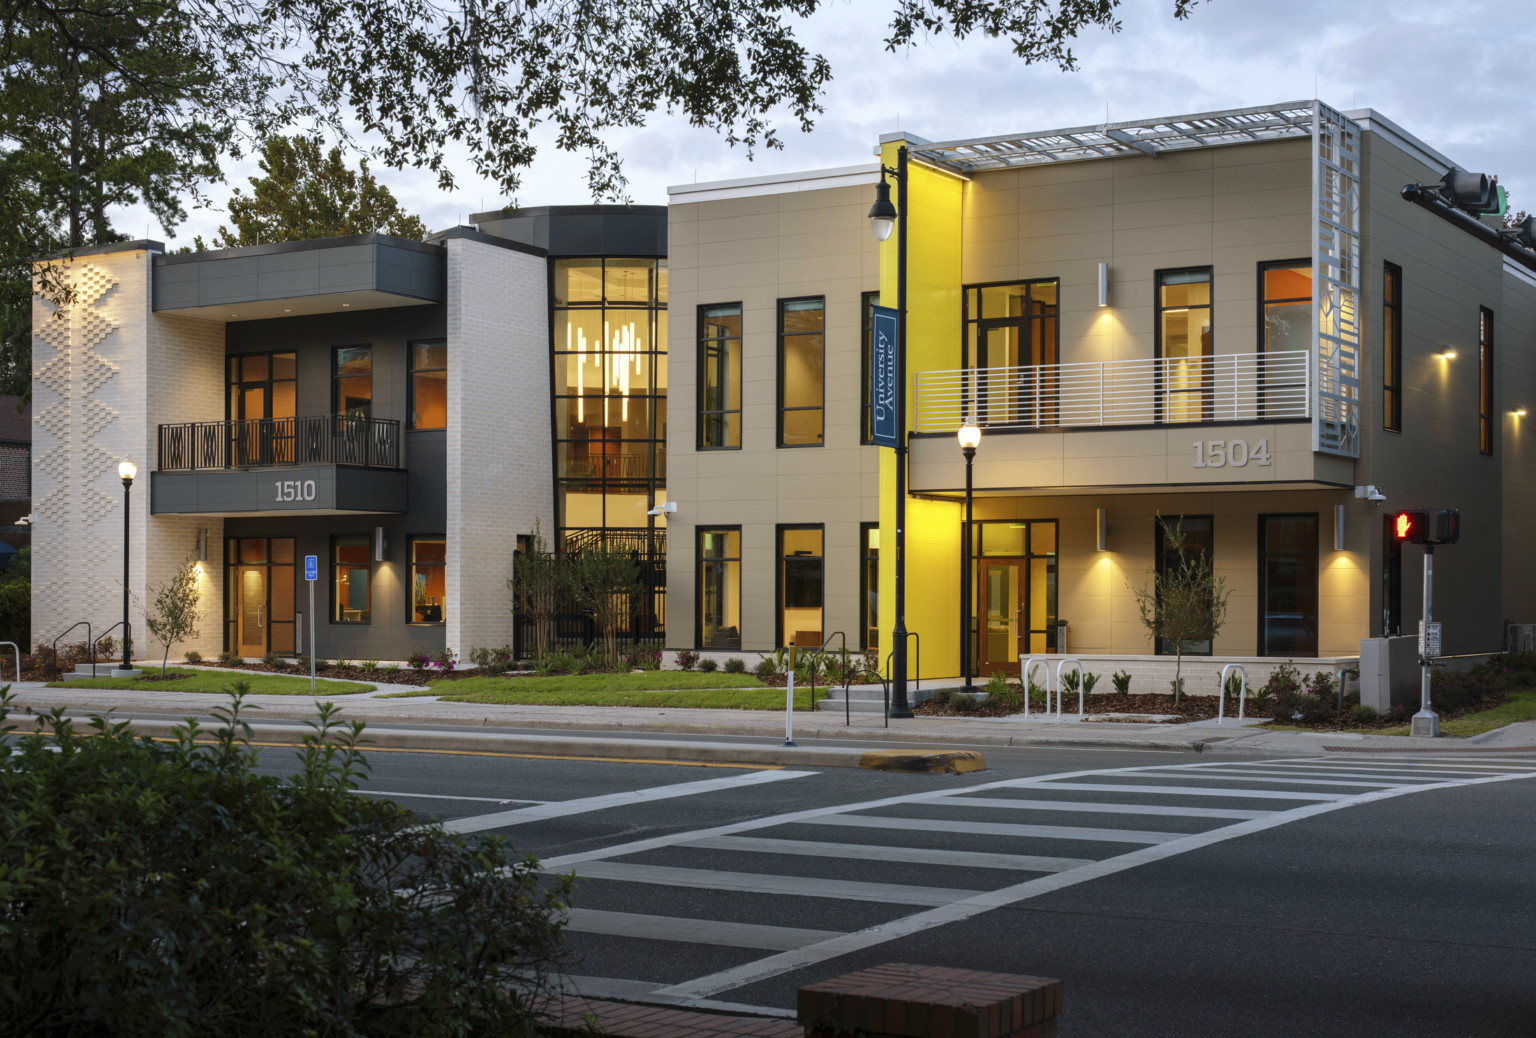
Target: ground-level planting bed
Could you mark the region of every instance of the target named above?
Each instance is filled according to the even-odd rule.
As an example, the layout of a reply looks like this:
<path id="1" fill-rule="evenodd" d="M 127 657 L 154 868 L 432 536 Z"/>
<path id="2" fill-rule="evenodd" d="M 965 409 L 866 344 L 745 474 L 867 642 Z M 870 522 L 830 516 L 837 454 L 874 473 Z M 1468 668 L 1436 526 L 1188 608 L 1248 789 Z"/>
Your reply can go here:
<path id="1" fill-rule="evenodd" d="M 1171 694 L 1124 694 L 1111 691 L 1089 693 L 1083 699 L 1083 709 L 1087 715 L 1125 714 L 1173 715 L 1179 719 L 1168 723 L 1180 723 L 1218 717 L 1218 697 L 1185 694 L 1176 705 Z M 1013 684 L 1013 698 L 991 698 L 978 702 L 962 695 L 940 696 L 935 700 L 928 700 L 914 707 L 914 713 L 925 716 L 957 716 L 996 717 L 1022 715 L 1024 709 L 1018 686 Z M 1079 708 L 1079 694 L 1069 691 L 1062 697 L 1063 714 L 1076 715 Z M 1046 708 L 1043 696 L 1037 695 L 1031 698 L 1031 714 L 1042 714 Z M 1238 708 L 1236 697 L 1228 696 L 1226 704 L 1226 715 L 1236 717 Z"/>
<path id="2" fill-rule="evenodd" d="M 670 708 L 710 708 L 764 710 L 785 709 L 785 692 L 763 687 L 752 675 L 702 674 L 666 671 L 649 671 L 641 673 L 511 677 L 475 677 L 435 683 L 426 693 L 402 693 L 398 696 L 435 695 L 446 701 L 472 703 L 577 706 L 620 706 Z M 796 709 L 809 709 L 809 689 L 796 691 Z"/>
<path id="3" fill-rule="evenodd" d="M 270 695 L 311 695 L 309 678 L 265 673 L 235 671 L 225 672 L 170 668 L 168 681 L 157 669 L 146 668 L 142 678 L 117 678 L 103 677 L 66 682 L 51 682 L 49 687 L 216 693 L 227 692 L 235 682 L 248 683 L 250 693 Z M 375 685 L 359 682 L 322 680 L 317 683 L 316 694 L 324 696 L 355 694 L 374 691 Z M 110 664 L 99 668 L 104 675 L 112 668 Z"/>

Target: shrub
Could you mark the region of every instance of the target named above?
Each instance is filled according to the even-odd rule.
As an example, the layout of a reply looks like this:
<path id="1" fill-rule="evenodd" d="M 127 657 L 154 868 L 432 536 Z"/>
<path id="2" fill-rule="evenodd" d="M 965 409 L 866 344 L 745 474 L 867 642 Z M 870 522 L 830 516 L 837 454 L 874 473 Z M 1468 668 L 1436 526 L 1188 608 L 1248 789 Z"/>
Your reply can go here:
<path id="1" fill-rule="evenodd" d="M 332 667 L 332 663 L 324 658 L 315 657 L 312 662 L 313 668 L 317 673 L 326 671 Z M 346 661 L 337 661 L 337 667 Z"/>
<path id="2" fill-rule="evenodd" d="M 694 650 L 680 650 L 676 655 L 676 661 L 680 669 L 686 671 L 691 671 L 700 659 L 700 654 Z"/>
<path id="3" fill-rule="evenodd" d="M 1294 665 L 1288 661 L 1277 666 L 1254 697 L 1255 713 L 1266 714 L 1277 720 L 1288 721 L 1303 713 L 1301 698 L 1303 692 L 1300 673 Z"/>
<path id="4" fill-rule="evenodd" d="M 194 664 L 201 663 L 203 660 L 202 654 L 195 650 L 191 650 L 184 653 L 184 658 L 187 663 Z"/>
<path id="5" fill-rule="evenodd" d="M 159 1035 L 228 1034 L 532 1034 L 534 1000 L 550 994 L 545 979 L 558 964 L 560 919 L 569 902 L 569 881 L 541 882 L 536 861 L 519 861 L 505 842 L 456 836 L 385 799 L 353 794 L 368 766 L 357 746 L 363 725 L 342 726 L 326 705 L 298 755 L 298 773 L 287 779 L 260 775 L 241 712 L 245 685 L 237 682 L 213 732 L 188 722 L 163 744 L 96 717 L 84 736 L 59 711 L 42 720 L 47 732 L 0 745 L 0 858 L 7 862 L 5 911 L 0 924 L 0 1015 L 8 1033 Z M 0 724 L 9 698 L 0 697 Z"/>
<path id="6" fill-rule="evenodd" d="M 655 671 L 660 669 L 661 665 L 662 652 L 658 649 L 644 646 L 636 646 L 626 653 L 623 665 L 627 670 L 634 670 Z"/>
<path id="7" fill-rule="evenodd" d="M 955 697 L 955 693 L 953 689 L 945 687 L 935 690 L 930 697 L 928 701 L 936 707 L 945 708 L 950 708 Z"/>
<path id="8" fill-rule="evenodd" d="M 219 653 L 218 660 L 221 664 L 229 666 L 239 666 L 243 664 L 243 658 L 236 653 L 228 651 Z"/>
<path id="9" fill-rule="evenodd" d="M 1061 676 L 1061 684 L 1066 691 L 1072 693 L 1076 693 L 1082 683 L 1081 675 L 1076 669 L 1065 672 Z"/>
<path id="10" fill-rule="evenodd" d="M 407 667 L 415 671 L 421 671 L 426 669 L 431 660 L 430 656 L 425 650 L 417 649 L 411 652 L 406 658 Z"/>
<path id="11" fill-rule="evenodd" d="M 718 668 L 718 662 L 712 658 L 706 658 L 698 661 L 698 670 L 704 673 L 714 673 Z"/>
<path id="12" fill-rule="evenodd" d="M 1374 723 L 1379 715 L 1375 708 L 1357 703 L 1351 708 L 1350 715 L 1351 721 L 1362 725 Z"/>
<path id="13" fill-rule="evenodd" d="M 1082 680 L 1082 687 L 1085 694 L 1092 694 L 1094 688 L 1100 679 L 1099 675 L 1092 672 L 1084 672 Z"/>
<path id="14" fill-rule="evenodd" d="M 746 666 L 744 660 L 732 657 L 726 659 L 723 667 L 724 673 L 743 674 L 746 672 Z"/>
<path id="15" fill-rule="evenodd" d="M 1112 674 L 1111 679 L 1113 685 L 1116 693 L 1123 695 L 1129 694 L 1129 690 L 1132 677 L 1128 671 L 1119 671 Z"/>
<path id="16" fill-rule="evenodd" d="M 458 662 L 457 654 L 451 649 L 446 648 L 430 655 L 430 664 L 432 668 L 446 673 L 454 670 Z"/>
<path id="17" fill-rule="evenodd" d="M 274 668 L 284 667 L 287 663 L 277 653 L 269 651 L 260 659 L 263 665 Z"/>
<path id="18" fill-rule="evenodd" d="M 511 669 L 515 661 L 515 654 L 511 645 L 504 645 L 498 648 L 480 648 L 472 649 L 469 655 L 470 661 L 479 668 L 491 674 L 499 674 Z"/>
<path id="19" fill-rule="evenodd" d="M 766 678 L 778 673 L 778 669 L 772 659 L 765 656 L 754 666 L 753 670 L 756 675 L 761 678 Z"/>
<path id="20" fill-rule="evenodd" d="M 1020 687 L 1008 681 L 1006 675 L 1000 671 L 994 673 L 989 679 L 986 689 L 989 703 L 997 703 L 1005 709 L 1012 711 L 1022 707 L 1022 691 Z"/>
<path id="21" fill-rule="evenodd" d="M 1182 677 L 1177 677 L 1169 681 L 1170 688 L 1170 692 L 1176 703 L 1181 699 L 1184 689 L 1184 683 L 1185 679 Z"/>
<path id="22" fill-rule="evenodd" d="M 379 670 L 379 661 L 375 659 L 371 659 L 362 662 L 359 667 L 366 673 L 370 675 L 376 674 Z"/>

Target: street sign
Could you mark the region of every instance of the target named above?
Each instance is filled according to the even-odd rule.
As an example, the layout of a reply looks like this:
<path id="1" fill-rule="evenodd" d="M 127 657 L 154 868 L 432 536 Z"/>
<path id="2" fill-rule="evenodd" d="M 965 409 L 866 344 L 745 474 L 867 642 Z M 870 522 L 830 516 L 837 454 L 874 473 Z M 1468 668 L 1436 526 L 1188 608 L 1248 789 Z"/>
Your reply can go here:
<path id="1" fill-rule="evenodd" d="M 901 377 L 898 353 L 899 349 L 897 312 L 894 308 L 875 306 L 872 310 L 872 343 L 870 371 L 870 397 L 872 417 L 872 442 L 877 445 L 895 448 L 899 446 L 898 439 L 897 388 Z"/>
<path id="2" fill-rule="evenodd" d="M 1421 656 L 1430 659 L 1437 658 L 1442 655 L 1441 622 L 1421 622 L 1420 643 L 1419 647 Z"/>
<path id="3" fill-rule="evenodd" d="M 318 573 L 317 556 L 313 555 L 305 555 L 304 562 L 305 579 L 309 581 L 314 581 L 318 579 Z"/>

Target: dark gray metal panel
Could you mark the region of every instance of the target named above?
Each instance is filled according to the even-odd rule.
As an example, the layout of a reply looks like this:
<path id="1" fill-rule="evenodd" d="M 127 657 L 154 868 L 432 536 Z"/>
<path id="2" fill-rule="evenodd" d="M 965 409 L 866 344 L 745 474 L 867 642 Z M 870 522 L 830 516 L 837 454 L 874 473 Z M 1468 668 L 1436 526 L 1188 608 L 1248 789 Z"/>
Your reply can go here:
<path id="1" fill-rule="evenodd" d="M 381 291 L 440 303 L 445 297 L 445 253 L 439 248 L 387 238 L 382 240 L 336 239 L 320 247 L 297 250 L 271 251 L 266 247 L 210 253 L 204 258 L 174 257 L 179 262 L 154 264 L 153 307 L 161 310 L 288 299 L 349 292 Z"/>
<path id="2" fill-rule="evenodd" d="M 402 470 L 380 470 L 333 466 L 305 466 L 262 469 L 151 473 L 151 514 L 204 514 L 310 512 L 326 510 L 402 513 L 407 510 L 408 490 L 406 473 Z"/>
<path id="3" fill-rule="evenodd" d="M 405 434 L 408 452 L 410 511 L 407 526 L 408 532 L 415 534 L 446 533 L 446 497 L 447 493 L 446 450 L 446 432 L 439 430 L 410 431 Z"/>
<path id="4" fill-rule="evenodd" d="M 377 258 L 377 286 L 379 290 L 436 301 L 445 299 L 445 265 L 439 258 L 417 252 L 380 246 Z"/>
<path id="5" fill-rule="evenodd" d="M 155 310 L 200 305 L 198 288 L 199 280 L 197 268 L 188 266 L 167 267 L 154 267 L 152 306 Z"/>
<path id="6" fill-rule="evenodd" d="M 408 511 L 408 479 L 406 470 L 382 470 L 338 465 L 335 470 L 335 489 L 336 507 L 343 510 L 354 511 L 404 513 Z"/>

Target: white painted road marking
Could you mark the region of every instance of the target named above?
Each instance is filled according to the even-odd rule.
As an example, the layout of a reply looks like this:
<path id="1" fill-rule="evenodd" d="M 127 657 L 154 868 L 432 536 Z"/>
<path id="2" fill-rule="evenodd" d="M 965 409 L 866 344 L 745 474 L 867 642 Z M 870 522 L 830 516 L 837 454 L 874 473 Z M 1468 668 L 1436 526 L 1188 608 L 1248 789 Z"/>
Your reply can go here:
<path id="1" fill-rule="evenodd" d="M 1193 807 L 1143 804 L 1139 805 L 1082 801 L 1057 801 L 974 796 L 970 797 L 955 797 L 947 806 L 994 808 L 1005 808 L 1019 810 L 1062 811 L 1078 813 L 1099 813 L 1230 819 L 1252 819 L 1272 813 L 1268 811 Z"/>
<path id="2" fill-rule="evenodd" d="M 1040 788 L 1079 791 L 1091 791 L 1117 794 L 1121 793 L 1240 798 L 1324 801 L 1346 797 L 1350 794 L 1327 794 L 1285 791 L 1201 787 L 1054 782 L 1040 784 Z M 1173 778 L 1176 776 L 1148 775 L 1149 778 Z M 1202 778 L 1199 772 L 1183 778 Z"/>
<path id="3" fill-rule="evenodd" d="M 722 836 L 691 841 L 685 846 L 731 851 L 835 858 L 845 860 L 871 860 L 1036 872 L 1058 872 L 1088 864 L 1094 859 L 1068 858 L 916 848 L 885 844 L 856 844 L 731 836 Z"/>
<path id="4" fill-rule="evenodd" d="M 395 798 L 408 798 L 434 800 L 482 802 L 501 804 L 524 804 L 535 805 L 549 803 L 548 801 L 519 798 L 506 798 L 463 796 L 440 794 L 407 793 L 403 792 L 356 789 L 354 793 L 361 795 Z"/>
<path id="5" fill-rule="evenodd" d="M 938 906 L 969 897 L 978 892 L 974 889 L 957 889 L 770 874 L 732 872 L 653 865 L 604 862 L 587 863 L 577 867 L 574 873 L 582 879 L 612 880 L 659 885 L 776 895 L 813 897 L 895 904 Z"/>
<path id="6" fill-rule="evenodd" d="M 446 831 L 459 833 L 471 833 L 540 821 L 548 819 L 636 805 L 666 799 L 690 796 L 810 776 L 816 771 L 753 771 L 745 774 L 570 800 L 551 802 L 508 811 L 449 820 L 441 823 Z"/>
<path id="7" fill-rule="evenodd" d="M 649 915 L 571 908 L 565 929 L 574 932 L 774 951 L 786 951 L 811 945 L 841 936 L 839 932 L 666 916 Z"/>
<path id="8" fill-rule="evenodd" d="M 955 821 L 942 819 L 860 815 L 828 815 L 804 820 L 803 824 L 843 827 L 862 827 L 922 832 L 944 832 L 964 834 L 1006 836 L 1085 841 L 1154 844 L 1176 840 L 1188 835 L 1182 833 L 1077 827 Z"/>

